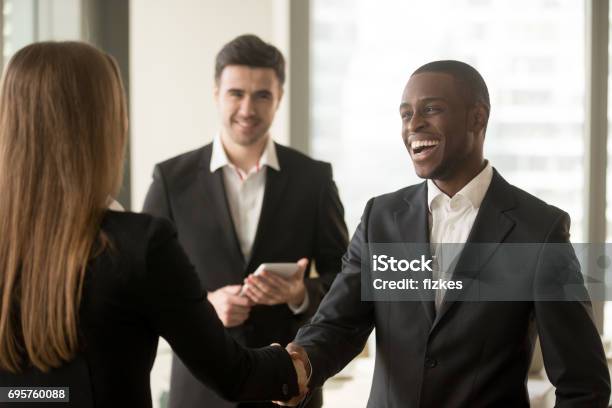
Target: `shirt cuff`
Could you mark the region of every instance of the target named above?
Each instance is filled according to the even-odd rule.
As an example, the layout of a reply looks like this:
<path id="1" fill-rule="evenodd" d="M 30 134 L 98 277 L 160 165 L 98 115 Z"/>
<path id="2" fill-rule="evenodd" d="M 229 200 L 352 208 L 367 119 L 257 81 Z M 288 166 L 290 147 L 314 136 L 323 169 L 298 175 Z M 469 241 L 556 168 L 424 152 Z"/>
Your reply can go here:
<path id="1" fill-rule="evenodd" d="M 309 305 L 309 296 L 308 291 L 306 288 L 304 298 L 302 304 L 297 307 L 294 306 L 290 304 L 286 304 L 292 312 L 296 315 L 302 313 L 304 313 L 307 309 Z"/>
<path id="2" fill-rule="evenodd" d="M 305 353 L 306 355 L 306 360 L 307 366 L 305 367 L 307 371 L 307 378 L 306 383 L 308 386 L 312 377 L 313 371 L 312 365 L 309 358 L 307 353 Z"/>

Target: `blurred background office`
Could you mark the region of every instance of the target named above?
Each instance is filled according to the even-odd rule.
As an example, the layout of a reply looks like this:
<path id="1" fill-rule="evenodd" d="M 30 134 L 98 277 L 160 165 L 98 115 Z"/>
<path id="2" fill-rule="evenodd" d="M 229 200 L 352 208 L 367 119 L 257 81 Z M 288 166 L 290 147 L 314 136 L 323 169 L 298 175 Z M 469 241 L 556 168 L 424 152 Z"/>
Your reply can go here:
<path id="1" fill-rule="evenodd" d="M 274 139 L 332 163 L 351 234 L 356 226 L 367 198 L 418 182 L 400 136 L 399 99 L 410 72 L 424 63 L 436 59 L 459 59 L 476 66 L 488 83 L 492 104 L 485 154 L 508 181 L 569 212 L 572 218 L 572 242 L 603 242 L 612 238 L 611 175 L 607 169 L 609 100 L 609 0 L 440 0 L 428 2 L 413 0 L 2 0 L 2 54 L 4 66 L 15 51 L 30 42 L 52 39 L 80 39 L 94 43 L 117 58 L 122 69 L 130 103 L 130 146 L 125 181 L 119 200 L 128 209 L 140 211 L 155 163 L 210 142 L 219 126 L 212 94 L 215 55 L 223 44 L 240 34 L 253 32 L 281 49 L 289 62 L 286 92 L 271 133 Z M 326 406 L 364 406 L 370 386 L 374 347 L 372 342 L 368 350 L 336 378 L 327 383 L 325 393 Z M 170 349 L 162 342 L 151 380 L 155 404 L 162 407 L 169 381 Z M 535 406 L 549 406 L 554 393 L 541 371 L 530 374 L 530 391 Z M 605 335 L 612 335 L 612 309 L 595 303 L 597 325 Z"/>

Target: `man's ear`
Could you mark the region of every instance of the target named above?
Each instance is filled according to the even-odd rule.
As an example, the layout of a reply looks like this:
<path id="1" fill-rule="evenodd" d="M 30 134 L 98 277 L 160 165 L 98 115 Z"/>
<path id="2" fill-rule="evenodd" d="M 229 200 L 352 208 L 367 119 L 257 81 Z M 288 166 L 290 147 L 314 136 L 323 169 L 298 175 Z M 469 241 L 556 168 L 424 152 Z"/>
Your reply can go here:
<path id="1" fill-rule="evenodd" d="M 470 120 L 470 129 L 476 133 L 479 133 L 485 129 L 488 121 L 488 117 L 489 113 L 485 105 L 481 103 L 477 103 L 472 109 Z"/>
<path id="2" fill-rule="evenodd" d="M 217 102 L 219 95 L 220 92 L 219 87 L 217 83 L 216 82 L 213 88 L 213 98 L 215 102 Z"/>
<path id="3" fill-rule="evenodd" d="M 283 86 L 279 85 L 279 93 L 278 102 L 276 108 L 277 111 L 279 107 L 282 100 L 284 94 L 284 90 Z"/>

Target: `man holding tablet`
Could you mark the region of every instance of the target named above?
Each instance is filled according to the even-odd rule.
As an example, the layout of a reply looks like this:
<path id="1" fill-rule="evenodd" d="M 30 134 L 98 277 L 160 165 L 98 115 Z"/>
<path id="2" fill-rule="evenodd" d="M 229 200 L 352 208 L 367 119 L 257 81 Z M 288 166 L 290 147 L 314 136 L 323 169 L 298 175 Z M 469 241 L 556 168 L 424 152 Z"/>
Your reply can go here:
<path id="1" fill-rule="evenodd" d="M 274 143 L 268 132 L 282 97 L 285 74 L 284 58 L 278 49 L 253 35 L 242 35 L 225 45 L 216 57 L 214 96 L 220 113 L 221 130 L 212 143 L 159 164 L 154 169 L 153 181 L 146 198 L 143 211 L 171 219 L 176 225 L 179 239 L 194 265 L 209 299 L 227 330 L 242 344 L 252 347 L 289 342 L 303 323 L 311 317 L 340 269 L 341 259 L 348 242 L 344 213 L 332 175 L 331 164 L 316 161 L 294 150 Z M 223 400 L 198 382 L 176 356 L 173 361 L 169 407 L 267 407 L 273 404 L 234 404 Z M 321 407 L 322 401 L 320 390 L 308 406 Z M 315 260 L 318 277 L 310 276 L 310 260 Z M 293 263 L 281 267 L 275 263 Z"/>

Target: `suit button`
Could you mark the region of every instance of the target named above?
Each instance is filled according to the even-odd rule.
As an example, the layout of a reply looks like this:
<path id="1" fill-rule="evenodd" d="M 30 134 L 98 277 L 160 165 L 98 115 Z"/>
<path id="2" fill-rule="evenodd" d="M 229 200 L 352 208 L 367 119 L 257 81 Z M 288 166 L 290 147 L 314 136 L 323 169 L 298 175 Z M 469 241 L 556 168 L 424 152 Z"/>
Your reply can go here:
<path id="1" fill-rule="evenodd" d="M 283 384 L 282 387 L 282 392 L 284 396 L 287 396 L 289 393 L 289 388 L 288 384 Z"/>
<path id="2" fill-rule="evenodd" d="M 430 368 L 434 368 L 437 364 L 437 360 L 433 358 L 426 358 L 424 363 L 425 367 Z"/>

